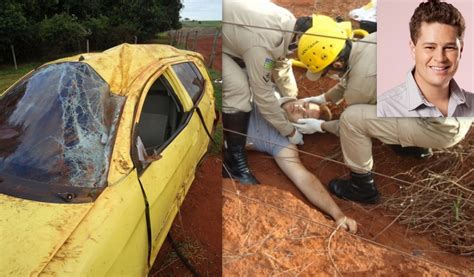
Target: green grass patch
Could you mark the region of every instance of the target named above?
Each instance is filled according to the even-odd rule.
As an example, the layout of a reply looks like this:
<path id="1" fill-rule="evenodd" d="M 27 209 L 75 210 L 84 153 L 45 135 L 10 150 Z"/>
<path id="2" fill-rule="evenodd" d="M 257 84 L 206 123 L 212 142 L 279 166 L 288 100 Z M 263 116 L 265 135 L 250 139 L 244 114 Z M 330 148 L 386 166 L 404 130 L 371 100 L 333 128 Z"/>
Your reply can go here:
<path id="1" fill-rule="evenodd" d="M 169 45 L 170 43 L 170 38 L 168 32 L 170 31 L 166 31 L 166 32 L 157 33 L 154 39 L 146 42 L 146 43 L 161 44 L 165 44 Z"/>
<path id="2" fill-rule="evenodd" d="M 199 36 L 207 35 L 211 35 L 215 33 L 217 29 L 222 29 L 222 21 L 206 21 L 188 20 L 186 21 L 182 21 L 182 28 L 178 30 L 170 30 L 158 33 L 157 33 L 153 39 L 145 42 L 145 43 L 164 44 L 170 44 L 171 42 L 170 34 L 177 32 L 186 33 L 190 32 L 191 35 L 190 40 L 194 37 L 194 31 L 198 32 Z M 184 43 L 181 43 L 173 46 L 180 49 L 184 49 Z M 176 41 L 172 43 L 176 44 Z M 181 37 L 181 42 L 183 39 Z M 176 37 L 174 39 L 176 40 Z"/>
<path id="3" fill-rule="evenodd" d="M 221 72 L 217 71 L 213 69 L 209 69 L 208 72 L 212 81 L 214 90 L 214 94 L 216 102 L 216 110 L 219 112 L 223 111 L 222 110 L 222 85 L 221 81 L 222 79 Z"/>
<path id="4" fill-rule="evenodd" d="M 222 21 L 202 21 L 194 20 L 190 20 L 188 21 L 182 21 L 182 28 L 194 28 L 198 27 L 207 28 L 221 28 L 222 24 Z"/>
<path id="5" fill-rule="evenodd" d="M 19 65 L 17 71 L 13 66 L 5 67 L 1 67 L 0 70 L 0 94 L 2 93 L 9 87 L 23 76 L 38 66 L 42 64 L 43 63 L 37 62 L 33 62 L 35 63 L 31 63 L 23 64 Z"/>
<path id="6" fill-rule="evenodd" d="M 70 52 L 51 55 L 43 57 L 35 58 L 31 60 L 27 63 L 19 64 L 17 70 L 11 65 L 7 66 L 3 65 L 0 65 L 0 94 L 4 92 L 5 90 L 19 79 L 30 71 L 45 63 L 66 57 L 70 57 L 81 53 L 85 53 L 85 51 L 80 52 Z"/>
<path id="7" fill-rule="evenodd" d="M 212 142 L 210 149 L 209 148 L 209 153 L 214 154 L 220 154 L 222 149 L 223 137 L 222 123 L 220 120 L 216 125 L 213 132 L 213 138 L 216 143 L 217 144 L 213 144 Z"/>
<path id="8" fill-rule="evenodd" d="M 208 72 L 211 78 L 213 84 L 215 100 L 215 106 L 216 112 L 220 114 L 222 110 L 222 95 L 221 72 L 209 68 Z M 218 154 L 221 152 L 223 136 L 222 133 L 222 122 L 219 120 L 216 125 L 213 133 L 213 137 L 216 144 L 211 145 L 210 153 L 214 154 Z M 221 115 L 216 115 L 219 116 Z"/>

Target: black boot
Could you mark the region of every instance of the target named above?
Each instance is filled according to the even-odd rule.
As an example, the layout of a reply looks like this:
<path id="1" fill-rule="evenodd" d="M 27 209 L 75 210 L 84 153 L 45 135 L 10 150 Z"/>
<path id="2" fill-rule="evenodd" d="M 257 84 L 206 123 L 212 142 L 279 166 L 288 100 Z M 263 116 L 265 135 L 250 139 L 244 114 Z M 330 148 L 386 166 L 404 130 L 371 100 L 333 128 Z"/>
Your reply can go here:
<path id="1" fill-rule="evenodd" d="M 428 158 L 433 155 L 431 148 L 425 148 L 413 146 L 403 147 L 400 145 L 390 145 L 390 146 L 394 152 L 401 156 L 410 156 L 422 159 Z"/>
<path id="2" fill-rule="evenodd" d="M 375 185 L 373 177 L 371 172 L 366 173 L 362 174 L 351 172 L 351 179 L 347 180 L 338 179 L 334 179 L 329 182 L 329 188 L 330 192 L 340 198 L 357 202 L 369 204 L 373 204 L 379 202 L 379 194 Z"/>
<path id="3" fill-rule="evenodd" d="M 224 147 L 223 151 L 224 157 L 222 172 L 223 178 L 233 178 L 238 179 L 241 184 L 260 184 L 253 175 L 248 167 L 245 149 L 246 141 L 246 136 L 223 130 L 224 138 Z M 223 128 L 230 130 L 246 135 L 251 112 L 239 112 L 237 113 L 222 113 Z"/>

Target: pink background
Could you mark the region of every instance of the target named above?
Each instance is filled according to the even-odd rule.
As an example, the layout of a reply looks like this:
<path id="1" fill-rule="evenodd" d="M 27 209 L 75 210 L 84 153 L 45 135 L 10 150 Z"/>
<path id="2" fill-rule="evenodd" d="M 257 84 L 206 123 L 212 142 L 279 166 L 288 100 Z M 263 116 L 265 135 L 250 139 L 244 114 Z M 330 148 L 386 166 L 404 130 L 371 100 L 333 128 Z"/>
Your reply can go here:
<path id="1" fill-rule="evenodd" d="M 415 9 L 422 1 L 404 0 L 377 0 L 377 93 L 381 94 L 405 81 L 406 75 L 414 63 L 410 53 L 409 43 L 410 39 L 408 24 Z M 448 0 L 447 2 L 453 4 L 462 14 L 466 23 L 466 28 L 464 36 L 464 46 L 458 70 L 454 77 L 459 86 L 467 91 L 474 92 L 474 70 L 474 0 Z"/>

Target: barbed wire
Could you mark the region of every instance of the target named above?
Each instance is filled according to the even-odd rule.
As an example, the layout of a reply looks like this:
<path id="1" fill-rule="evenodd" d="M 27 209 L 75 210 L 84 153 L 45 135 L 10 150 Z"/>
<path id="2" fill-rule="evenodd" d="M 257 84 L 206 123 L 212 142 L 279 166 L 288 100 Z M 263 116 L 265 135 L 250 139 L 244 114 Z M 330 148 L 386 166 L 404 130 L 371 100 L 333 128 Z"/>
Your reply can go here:
<path id="1" fill-rule="evenodd" d="M 300 35 L 304 34 L 314 36 L 334 39 L 345 40 L 349 39 L 353 42 L 359 42 L 371 44 L 377 44 L 377 42 L 364 40 L 363 39 L 345 38 L 338 37 L 319 34 L 315 34 L 307 33 L 299 31 L 291 30 L 287 30 L 274 28 L 261 26 L 239 23 L 224 21 L 222 21 L 222 24 L 226 24 L 238 26 L 243 27 L 247 27 L 259 29 L 269 30 L 281 32 L 286 33 L 300 34 Z"/>
<path id="2" fill-rule="evenodd" d="M 447 270 L 451 272 L 456 273 L 460 275 L 464 275 L 464 273 L 457 270 L 449 267 L 445 265 L 435 262 L 425 258 L 420 257 L 404 251 L 375 241 L 358 235 L 347 232 L 345 233 L 353 237 L 372 244 L 386 249 L 392 251 L 399 253 L 405 256 L 408 256 L 414 259 L 422 261 L 438 266 Z M 276 206 L 262 201 L 259 199 L 246 196 L 228 189 L 223 188 L 223 191 L 231 194 L 235 194 L 239 199 L 244 198 L 250 201 L 255 202 L 288 214 L 301 219 L 329 229 L 333 231 L 337 229 L 336 228 L 314 220 L 303 215 L 298 214 L 294 212 Z"/>
<path id="3" fill-rule="evenodd" d="M 415 183 L 407 181 L 388 175 L 379 172 L 373 171 L 369 171 L 373 174 L 382 177 L 408 185 L 426 189 L 448 196 L 458 199 L 459 198 L 469 203 L 474 204 L 473 200 L 465 198 L 445 192 L 441 191 L 431 188 Z M 284 148 L 291 149 L 288 147 L 262 138 L 250 136 L 227 128 L 223 128 L 223 131 L 225 131 L 243 136 L 249 138 L 258 140 Z M 347 167 L 347 165 L 343 162 L 338 161 L 331 158 L 308 152 L 303 150 L 297 149 L 298 152 L 307 155 L 320 159 L 323 161 L 327 161 L 342 165 Z M 352 167 L 365 171 L 366 169 L 359 167 L 352 166 Z"/>

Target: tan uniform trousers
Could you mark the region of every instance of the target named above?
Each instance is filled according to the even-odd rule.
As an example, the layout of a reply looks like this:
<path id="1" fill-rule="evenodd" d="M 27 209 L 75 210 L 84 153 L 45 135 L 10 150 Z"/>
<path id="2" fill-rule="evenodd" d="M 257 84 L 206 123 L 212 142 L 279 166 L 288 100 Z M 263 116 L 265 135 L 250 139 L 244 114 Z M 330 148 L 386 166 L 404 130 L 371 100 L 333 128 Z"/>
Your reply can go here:
<path id="1" fill-rule="evenodd" d="M 470 118 L 449 118 L 441 124 L 435 120 L 415 118 L 378 118 L 376 114 L 376 105 L 360 104 L 349 106 L 344 112 L 340 119 L 340 133 L 341 145 L 346 165 L 350 167 L 353 172 L 360 173 L 366 173 L 372 170 L 373 165 L 372 148 L 372 143 L 371 138 L 376 138 L 387 144 L 399 144 L 403 146 L 415 146 L 427 148 L 445 148 L 453 146 L 462 140 L 470 128 L 472 122 Z"/>
<path id="2" fill-rule="evenodd" d="M 348 105 L 361 104 L 374 104 L 377 102 L 376 89 L 376 63 L 376 44 L 371 44 L 360 42 L 356 42 L 353 46 L 348 62 L 351 69 L 343 76 L 342 80 L 328 91 L 325 94 L 326 99 L 334 103 L 339 102 L 343 97 Z M 339 136 L 339 121 L 337 120 L 325 122 L 324 126 L 325 130 Z M 365 41 L 376 42 L 376 33 L 372 33 L 364 38 Z"/>
<path id="3" fill-rule="evenodd" d="M 252 97 L 248 81 L 248 77 L 246 73 L 231 57 L 224 53 L 223 52 L 222 57 L 223 73 L 222 71 L 223 86 L 222 109 L 223 113 L 249 112 L 252 110 L 251 99 Z"/>

